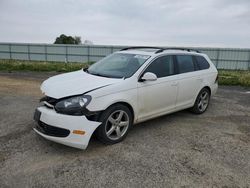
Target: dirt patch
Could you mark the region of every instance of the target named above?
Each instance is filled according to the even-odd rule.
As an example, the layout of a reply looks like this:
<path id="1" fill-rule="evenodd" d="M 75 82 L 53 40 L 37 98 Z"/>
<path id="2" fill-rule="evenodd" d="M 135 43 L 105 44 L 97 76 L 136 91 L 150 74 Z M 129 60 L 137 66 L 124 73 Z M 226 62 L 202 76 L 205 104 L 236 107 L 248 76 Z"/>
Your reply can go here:
<path id="1" fill-rule="evenodd" d="M 4 93 L 10 95 L 24 95 L 37 96 L 41 96 L 41 92 L 39 90 L 41 82 L 42 81 L 26 79 L 13 78 L 5 76 L 0 76 L 0 93 Z"/>

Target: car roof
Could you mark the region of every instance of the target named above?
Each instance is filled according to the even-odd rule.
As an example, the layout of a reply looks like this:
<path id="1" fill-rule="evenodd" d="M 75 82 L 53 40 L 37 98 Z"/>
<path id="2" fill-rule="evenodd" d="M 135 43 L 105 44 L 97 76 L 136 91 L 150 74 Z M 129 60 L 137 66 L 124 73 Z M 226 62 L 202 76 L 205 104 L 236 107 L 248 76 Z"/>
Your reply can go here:
<path id="1" fill-rule="evenodd" d="M 192 49 L 188 48 L 167 48 L 149 47 L 128 47 L 130 48 L 125 48 L 119 51 L 118 53 L 136 54 L 146 55 L 155 56 L 166 54 L 181 54 L 198 55 L 205 55 L 197 50 Z"/>

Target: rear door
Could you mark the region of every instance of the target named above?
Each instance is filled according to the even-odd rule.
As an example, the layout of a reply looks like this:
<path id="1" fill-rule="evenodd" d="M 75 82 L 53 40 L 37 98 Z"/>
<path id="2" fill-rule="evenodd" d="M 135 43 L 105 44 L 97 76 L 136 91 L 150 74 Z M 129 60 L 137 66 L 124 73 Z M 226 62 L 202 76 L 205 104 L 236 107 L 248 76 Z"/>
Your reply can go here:
<path id="1" fill-rule="evenodd" d="M 175 57 L 177 68 L 178 66 L 179 85 L 177 98 L 176 109 L 180 109 L 192 106 L 196 98 L 202 83 L 202 80 L 196 64 L 193 56 L 191 55 L 176 55 Z"/>
<path id="2" fill-rule="evenodd" d="M 150 72 L 156 74 L 158 80 L 151 81 L 138 82 L 138 107 L 139 111 L 138 116 L 139 121 L 145 120 L 174 110 L 175 108 L 178 84 L 177 79 L 178 75 L 175 74 L 175 68 L 173 56 L 169 55 L 160 57 L 155 60 L 143 71 L 142 75 L 147 72 Z"/>

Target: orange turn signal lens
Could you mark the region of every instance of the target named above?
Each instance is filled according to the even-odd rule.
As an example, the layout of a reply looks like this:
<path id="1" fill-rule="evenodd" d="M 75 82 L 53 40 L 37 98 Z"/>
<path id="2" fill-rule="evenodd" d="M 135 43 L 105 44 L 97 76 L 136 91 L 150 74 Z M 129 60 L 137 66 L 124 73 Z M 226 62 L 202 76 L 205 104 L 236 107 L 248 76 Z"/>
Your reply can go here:
<path id="1" fill-rule="evenodd" d="M 73 134 L 75 134 L 84 135 L 85 133 L 85 131 L 79 130 L 73 130 Z"/>

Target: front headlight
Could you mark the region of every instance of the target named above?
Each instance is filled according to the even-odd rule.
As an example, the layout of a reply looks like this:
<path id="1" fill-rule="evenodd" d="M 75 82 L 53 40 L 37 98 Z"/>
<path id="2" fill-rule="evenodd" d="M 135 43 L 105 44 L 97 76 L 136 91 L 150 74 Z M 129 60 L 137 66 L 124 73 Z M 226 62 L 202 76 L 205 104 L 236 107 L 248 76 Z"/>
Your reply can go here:
<path id="1" fill-rule="evenodd" d="M 86 106 L 90 103 L 91 99 L 91 96 L 87 95 L 81 95 L 83 96 L 78 96 L 65 99 L 58 102 L 55 106 L 55 110 L 59 113 L 71 115 L 83 115 L 83 112 Z"/>

